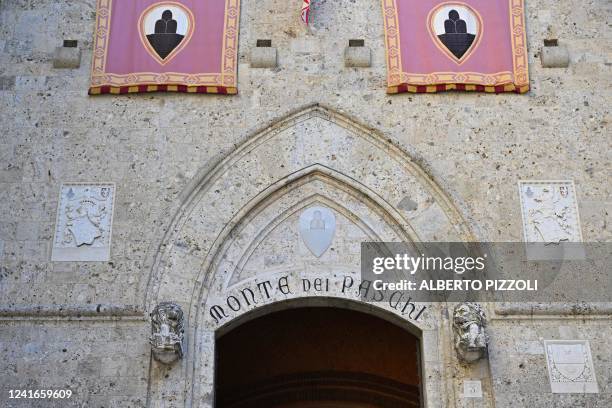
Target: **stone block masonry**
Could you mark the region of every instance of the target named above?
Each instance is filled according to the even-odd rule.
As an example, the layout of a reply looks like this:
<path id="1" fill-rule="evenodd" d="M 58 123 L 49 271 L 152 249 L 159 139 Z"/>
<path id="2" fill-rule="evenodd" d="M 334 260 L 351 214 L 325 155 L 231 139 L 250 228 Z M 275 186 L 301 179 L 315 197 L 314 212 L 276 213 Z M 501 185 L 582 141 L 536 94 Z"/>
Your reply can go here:
<path id="1" fill-rule="evenodd" d="M 241 2 L 238 80 L 238 96 L 157 94 L 87 97 L 96 1 L 21 0 L 0 2 L 0 302 L 7 313 L 0 313 L 0 407 L 18 406 L 5 398 L 11 388 L 71 388 L 73 406 L 106 407 L 183 406 L 192 389 L 185 373 L 202 373 L 214 366 L 214 331 L 209 321 L 199 321 L 192 296 L 248 281 L 265 272 L 267 280 L 292 268 L 292 278 L 343 276 L 360 260 L 354 243 L 375 236 L 403 241 L 411 230 L 415 239 L 438 241 L 449 238 L 499 242 L 523 240 L 518 180 L 574 180 L 583 241 L 612 241 L 610 165 L 612 53 L 608 24 L 612 11 L 600 1 L 526 1 L 531 90 L 527 95 L 492 95 L 450 92 L 433 95 L 387 95 L 382 11 L 379 0 L 344 0 L 315 3 L 310 28 L 299 20 L 299 3 L 268 0 Z M 611 317 L 608 307 L 578 318 L 556 309 L 542 316 L 530 310 L 504 315 L 487 305 L 488 363 L 468 368 L 456 362 L 449 333 L 444 331 L 453 305 L 436 305 L 422 315 L 427 407 L 515 407 L 612 406 Z M 61 184 L 75 182 L 116 184 L 110 256 L 106 261 L 51 261 Z M 552 394 L 542 340 L 588 340 L 599 393 L 590 395 Z M 179 301 L 186 315 L 186 354 L 179 364 L 166 369 L 151 362 L 149 314 L 158 301 Z M 335 239 L 319 259 L 299 240 L 299 215 L 302 203 L 329 207 L 337 216 Z M 537 54 L 551 24 L 572 55 L 567 69 L 544 69 Z M 53 53 L 66 37 L 79 42 L 81 65 L 68 70 L 53 68 Z M 370 51 L 370 68 L 347 68 L 343 51 L 350 39 L 363 39 Z M 252 68 L 250 57 L 257 40 L 271 39 L 279 65 L 273 69 Z M 211 407 L 214 391 L 213 376 L 198 376 L 195 406 Z M 483 400 L 465 401 L 461 396 L 465 379 L 482 381 Z M 240 226 L 242 233 L 226 235 L 223 249 L 216 248 L 227 225 Z M 195 342 L 206 367 L 194 372 Z M 227 253 L 221 268 L 214 269 L 210 256 Z M 240 211 L 261 198 L 260 206 L 246 215 Z M 109 313 L 96 311 L 96 305 L 115 305 Z M 137 318 L 124 311 L 137 304 Z M 261 142 L 238 151 L 248 140 Z M 230 157 L 241 165 L 219 162 Z M 195 193 L 195 186 L 215 187 Z M 22 312 L 32 307 L 49 312 Z M 286 296 L 279 292 L 273 300 L 280 302 Z M 216 287 L 197 286 L 215 280 Z"/>

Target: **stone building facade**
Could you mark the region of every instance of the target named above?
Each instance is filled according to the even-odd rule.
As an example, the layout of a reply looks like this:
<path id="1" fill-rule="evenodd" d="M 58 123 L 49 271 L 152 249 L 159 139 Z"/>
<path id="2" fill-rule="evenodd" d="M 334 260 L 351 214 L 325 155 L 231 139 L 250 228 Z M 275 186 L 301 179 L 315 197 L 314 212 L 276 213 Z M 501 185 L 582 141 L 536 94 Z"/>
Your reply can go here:
<path id="1" fill-rule="evenodd" d="M 516 305 L 486 304 L 488 351 L 486 357 L 472 364 L 461 363 L 453 347 L 452 304 L 431 304 L 417 320 L 388 306 L 367 304 L 342 285 L 359 270 L 359 241 L 523 241 L 519 180 L 573 180 L 580 218 L 580 234 L 585 242 L 611 241 L 611 120 L 612 9 L 606 1 L 526 0 L 531 89 L 527 95 L 464 93 L 386 95 L 385 90 L 385 55 L 380 2 L 371 0 L 316 1 L 310 29 L 299 22 L 299 2 L 263 0 L 241 4 L 238 95 L 233 96 L 162 94 L 87 97 L 96 0 L 73 1 L 19 0 L 0 3 L 0 406 L 159 407 L 213 407 L 215 394 L 216 336 L 257 316 L 294 307 L 335 307 L 365 312 L 403 326 L 418 339 L 422 405 L 428 407 L 612 407 L 612 310 L 605 306 L 577 310 L 565 305 L 545 305 L 538 309 Z M 80 194 L 79 186 L 102 186 L 97 200 L 104 203 L 109 260 L 101 249 L 94 261 L 56 257 L 58 210 L 67 194 Z M 588 341 L 597 393 L 552 393 L 545 346 L 547 340 Z M 149 313 L 162 301 L 175 301 L 185 313 L 184 357 L 168 366 L 151 357 Z M 299 237 L 300 212 L 314 205 L 333 210 L 337 222 L 333 246 L 320 257 L 313 256 Z M 9 400 L 9 389 L 71 389 L 74 395 L 66 400 Z M 570 55 L 568 68 L 542 68 L 543 40 L 553 36 Z M 278 54 L 276 68 L 252 68 L 251 58 L 257 39 L 270 39 Z M 344 51 L 350 39 L 362 39 L 371 52 L 371 67 L 346 67 Z M 54 50 L 66 40 L 77 40 L 79 67 L 61 69 Z M 481 380 L 482 397 L 466 399 L 465 380 Z M 258 297 L 251 302 L 230 303 L 248 288 Z M 313 282 L 311 290 L 297 290 L 303 278 Z M 104 233 L 81 237 L 86 246 Z"/>

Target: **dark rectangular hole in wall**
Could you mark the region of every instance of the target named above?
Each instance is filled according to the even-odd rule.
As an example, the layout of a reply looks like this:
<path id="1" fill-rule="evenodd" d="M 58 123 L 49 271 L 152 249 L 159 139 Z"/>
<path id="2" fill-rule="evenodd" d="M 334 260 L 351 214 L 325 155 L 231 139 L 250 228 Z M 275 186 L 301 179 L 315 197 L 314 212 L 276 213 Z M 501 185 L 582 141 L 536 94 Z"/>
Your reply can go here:
<path id="1" fill-rule="evenodd" d="M 554 47 L 558 46 L 558 39 L 544 39 L 544 45 L 547 47 Z"/>
<path id="2" fill-rule="evenodd" d="M 272 43 L 273 42 L 269 39 L 258 39 L 256 45 L 258 47 L 271 47 Z"/>
<path id="3" fill-rule="evenodd" d="M 76 40 L 64 40 L 63 43 L 63 47 L 72 48 L 76 48 L 78 45 L 78 41 Z"/>
<path id="4" fill-rule="evenodd" d="M 349 47 L 362 47 L 365 45 L 365 41 L 362 39 L 349 39 Z"/>

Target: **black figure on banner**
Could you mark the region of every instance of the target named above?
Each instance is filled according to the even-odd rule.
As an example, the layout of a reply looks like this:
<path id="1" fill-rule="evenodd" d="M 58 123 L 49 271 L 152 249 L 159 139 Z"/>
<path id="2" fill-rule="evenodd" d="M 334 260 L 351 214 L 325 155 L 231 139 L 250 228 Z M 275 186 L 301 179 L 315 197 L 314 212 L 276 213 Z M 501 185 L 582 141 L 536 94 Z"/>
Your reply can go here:
<path id="1" fill-rule="evenodd" d="M 173 17 L 172 11 L 167 9 L 163 11 L 161 18 L 156 21 L 154 30 L 154 34 L 148 34 L 146 37 L 153 48 L 162 60 L 164 59 L 180 44 L 184 37 L 183 35 L 177 33 L 178 22 Z"/>
<path id="2" fill-rule="evenodd" d="M 459 12 L 453 8 L 448 14 L 448 18 L 444 23 L 445 33 L 437 36 L 442 42 L 459 60 L 468 51 L 475 39 L 475 34 L 468 33 L 466 21 L 461 18 Z"/>

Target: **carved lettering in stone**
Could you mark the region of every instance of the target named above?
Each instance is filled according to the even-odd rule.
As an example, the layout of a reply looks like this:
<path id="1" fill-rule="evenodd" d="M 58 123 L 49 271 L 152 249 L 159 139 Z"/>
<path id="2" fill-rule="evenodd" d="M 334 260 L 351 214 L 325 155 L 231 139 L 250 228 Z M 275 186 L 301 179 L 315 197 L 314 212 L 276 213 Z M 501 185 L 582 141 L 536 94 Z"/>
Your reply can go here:
<path id="1" fill-rule="evenodd" d="M 549 340 L 544 342 L 551 389 L 552 393 L 598 393 L 598 386 L 595 375 L 589 343 L 585 340 Z"/>
<path id="2" fill-rule="evenodd" d="M 115 192 L 115 185 L 111 183 L 92 184 L 82 183 L 65 183 L 61 187 L 57 215 L 52 257 L 52 261 L 109 261 L 110 255 L 111 232 Z"/>
<path id="3" fill-rule="evenodd" d="M 574 185 L 573 181 L 520 181 L 519 185 L 525 242 L 551 243 L 568 242 L 582 242 L 582 237 Z"/>
<path id="4" fill-rule="evenodd" d="M 350 275 L 335 277 L 303 277 L 299 278 L 286 275 L 273 279 L 257 282 L 251 282 L 250 286 L 235 290 L 216 299 L 208 307 L 208 313 L 216 325 L 233 319 L 236 315 L 273 302 L 279 294 L 283 296 L 291 295 L 304 296 L 330 296 L 335 293 L 347 298 L 370 302 L 385 302 L 399 314 L 408 320 L 420 321 L 428 307 L 413 301 L 408 294 L 396 291 L 386 300 L 382 291 L 373 289 L 373 281 L 363 279 L 359 280 Z M 334 288 L 340 292 L 334 292 Z"/>
<path id="5" fill-rule="evenodd" d="M 317 257 L 321 257 L 331 244 L 334 236 L 336 225 L 336 221 L 334 213 L 329 209 L 325 207 L 310 207 L 302 213 L 299 220 L 300 232 L 302 238 L 305 244 L 312 253 Z"/>

